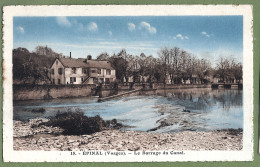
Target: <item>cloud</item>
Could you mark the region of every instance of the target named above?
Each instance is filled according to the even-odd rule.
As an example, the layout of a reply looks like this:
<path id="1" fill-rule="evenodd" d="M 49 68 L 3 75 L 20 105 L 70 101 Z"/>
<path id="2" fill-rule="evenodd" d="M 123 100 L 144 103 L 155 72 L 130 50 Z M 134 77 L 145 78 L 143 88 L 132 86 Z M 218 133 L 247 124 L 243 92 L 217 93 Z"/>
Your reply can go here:
<path id="1" fill-rule="evenodd" d="M 41 45 L 46 45 L 46 44 L 50 47 L 59 52 L 63 52 L 65 54 L 72 50 L 76 50 L 78 51 L 83 49 L 88 51 L 92 50 L 94 51 L 89 53 L 94 54 L 95 51 L 96 52 L 102 50 L 109 52 L 110 51 L 111 53 L 109 54 L 112 54 L 111 50 L 115 50 L 115 52 L 118 52 L 124 48 L 125 49 L 131 51 L 136 52 L 136 54 L 140 54 L 142 52 L 153 52 L 154 56 L 156 53 L 160 48 L 157 48 L 157 46 L 146 44 L 141 42 L 135 43 L 137 42 L 131 43 L 125 42 L 96 42 L 80 43 L 76 44 L 66 43 L 60 42 L 62 43 L 53 43 L 49 42 L 51 43 L 38 43 Z M 69 51 L 67 52 L 61 51 L 65 49 L 69 49 Z M 77 58 L 80 58 L 81 56 L 85 56 L 83 54 L 79 54 L 80 57 Z M 153 53 L 148 53 L 151 54 Z M 78 54 L 73 54 L 76 55 Z"/>
<path id="2" fill-rule="evenodd" d="M 200 33 L 203 34 L 201 35 L 208 37 L 208 38 L 213 36 L 213 34 L 211 34 L 211 35 L 204 31 Z"/>
<path id="3" fill-rule="evenodd" d="M 190 38 L 188 36 L 184 36 L 181 34 L 177 34 L 177 35 L 172 38 L 175 39 L 179 39 L 184 40 L 184 39 L 188 40 Z"/>
<path id="4" fill-rule="evenodd" d="M 142 29 L 146 30 L 150 33 L 152 34 L 156 34 L 157 31 L 155 27 L 152 27 L 149 23 L 145 22 L 141 22 L 139 26 L 139 29 L 143 30 Z"/>
<path id="5" fill-rule="evenodd" d="M 134 23 L 128 23 L 127 26 L 128 24 L 128 29 L 130 32 L 134 31 L 136 26 L 135 25 Z"/>
<path id="6" fill-rule="evenodd" d="M 185 38 L 181 35 L 183 34 L 178 34 L 177 33 L 176 38 L 178 38 L 182 40 Z"/>
<path id="7" fill-rule="evenodd" d="M 18 33 L 23 34 L 25 33 L 23 32 L 25 32 L 23 27 L 20 26 L 19 25 L 16 29 Z"/>
<path id="8" fill-rule="evenodd" d="M 113 35 L 112 31 L 108 31 L 109 36 L 112 36 Z"/>
<path id="9" fill-rule="evenodd" d="M 92 32 L 96 32 L 98 29 L 98 25 L 94 22 L 90 22 L 87 26 L 88 31 Z"/>
<path id="10" fill-rule="evenodd" d="M 61 17 L 56 17 L 56 20 L 58 24 L 62 27 L 71 27 L 72 24 L 71 23 L 67 18 L 68 17 L 63 16 Z"/>

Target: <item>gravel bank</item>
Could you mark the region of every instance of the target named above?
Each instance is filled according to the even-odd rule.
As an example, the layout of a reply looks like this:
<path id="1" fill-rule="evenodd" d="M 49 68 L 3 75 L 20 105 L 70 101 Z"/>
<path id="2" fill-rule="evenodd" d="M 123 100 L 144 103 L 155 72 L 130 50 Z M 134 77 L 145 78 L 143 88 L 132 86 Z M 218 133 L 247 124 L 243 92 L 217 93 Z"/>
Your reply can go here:
<path id="1" fill-rule="evenodd" d="M 55 127 L 50 127 L 42 126 L 38 127 L 39 123 L 48 121 L 48 119 L 33 119 L 28 122 L 14 121 L 14 144 L 13 146 L 14 150 L 51 150 L 66 151 L 77 150 L 81 151 L 86 150 L 109 150 L 126 151 L 149 150 L 225 150 L 242 150 L 242 138 L 243 134 L 241 130 L 225 130 L 209 132 L 205 132 L 185 131 L 172 134 L 161 133 L 139 132 L 128 131 L 110 130 L 95 133 L 90 135 L 70 136 L 61 135 L 62 129 Z"/>

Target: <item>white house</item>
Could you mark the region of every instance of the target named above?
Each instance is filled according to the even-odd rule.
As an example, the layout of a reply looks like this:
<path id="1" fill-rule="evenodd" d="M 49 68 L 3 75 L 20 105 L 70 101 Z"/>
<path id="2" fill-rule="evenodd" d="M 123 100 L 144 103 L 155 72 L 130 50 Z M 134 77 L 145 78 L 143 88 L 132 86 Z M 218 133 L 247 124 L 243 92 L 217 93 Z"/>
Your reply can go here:
<path id="1" fill-rule="evenodd" d="M 51 72 L 50 76 L 52 84 L 89 84 L 108 83 L 113 82 L 116 78 L 116 73 L 115 69 L 112 68 L 111 64 L 107 61 L 92 60 L 90 55 L 89 57 L 88 55 L 87 59 L 80 58 L 76 59 L 70 58 L 56 58 L 51 67 Z"/>

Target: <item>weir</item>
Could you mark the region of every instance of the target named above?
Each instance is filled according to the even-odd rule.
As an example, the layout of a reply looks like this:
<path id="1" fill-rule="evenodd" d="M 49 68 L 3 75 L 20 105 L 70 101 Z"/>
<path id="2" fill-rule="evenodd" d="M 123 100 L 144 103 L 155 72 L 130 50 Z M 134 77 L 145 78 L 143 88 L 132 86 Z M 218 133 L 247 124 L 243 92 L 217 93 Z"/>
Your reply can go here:
<path id="1" fill-rule="evenodd" d="M 141 91 L 143 89 L 137 89 L 139 90 L 134 90 L 127 92 L 119 94 L 106 97 L 103 98 L 101 97 L 98 98 L 98 102 L 102 102 L 108 100 L 119 97 L 130 94 Z"/>

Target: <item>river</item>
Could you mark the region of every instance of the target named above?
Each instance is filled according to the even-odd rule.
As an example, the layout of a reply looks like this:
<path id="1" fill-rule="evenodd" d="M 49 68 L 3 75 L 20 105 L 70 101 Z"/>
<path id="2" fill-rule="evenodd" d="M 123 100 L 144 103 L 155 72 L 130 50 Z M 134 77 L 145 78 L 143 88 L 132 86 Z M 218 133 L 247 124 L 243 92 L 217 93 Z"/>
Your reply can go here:
<path id="1" fill-rule="evenodd" d="M 77 98 L 63 99 L 43 100 L 14 101 L 14 109 L 13 119 L 25 121 L 32 118 L 43 117 L 47 118 L 55 116 L 58 111 L 62 112 L 67 111 L 83 111 L 88 116 L 100 115 L 104 120 L 116 119 L 120 122 L 128 126 L 125 130 L 147 131 L 153 129 L 153 132 L 166 133 L 172 133 L 185 130 L 198 131 L 208 131 L 232 128 L 243 128 L 243 90 L 223 89 L 218 89 L 214 90 L 207 88 L 202 88 L 198 89 L 188 89 L 176 90 L 158 91 L 156 95 L 127 96 L 99 103 L 96 98 L 92 97 Z M 33 112 L 33 110 L 39 109 L 44 108 L 46 112 Z"/>

